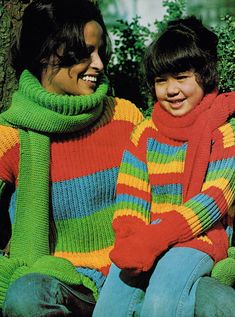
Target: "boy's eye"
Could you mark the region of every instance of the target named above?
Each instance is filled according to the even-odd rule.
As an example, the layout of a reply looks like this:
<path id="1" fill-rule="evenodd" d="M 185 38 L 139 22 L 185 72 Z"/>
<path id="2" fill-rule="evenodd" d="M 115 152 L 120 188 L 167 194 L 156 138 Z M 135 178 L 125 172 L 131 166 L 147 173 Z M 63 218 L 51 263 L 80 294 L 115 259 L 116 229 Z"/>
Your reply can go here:
<path id="1" fill-rule="evenodd" d="M 189 76 L 185 75 L 180 75 L 176 76 L 176 79 L 179 80 L 183 80 L 187 78 Z"/>
<path id="2" fill-rule="evenodd" d="M 174 76 L 174 78 L 176 78 L 178 80 L 184 80 L 193 76 L 194 74 L 194 72 L 192 71 L 187 71 L 185 72 L 176 73 Z"/>
<path id="3" fill-rule="evenodd" d="M 163 83 L 167 80 L 165 78 L 155 78 L 155 83 Z"/>

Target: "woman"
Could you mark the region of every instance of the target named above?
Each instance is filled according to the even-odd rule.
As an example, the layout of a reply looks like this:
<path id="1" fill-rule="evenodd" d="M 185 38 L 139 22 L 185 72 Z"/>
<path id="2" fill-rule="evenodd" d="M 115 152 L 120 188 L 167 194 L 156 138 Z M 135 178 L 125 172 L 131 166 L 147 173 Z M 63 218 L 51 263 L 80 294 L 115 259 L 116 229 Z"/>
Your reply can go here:
<path id="1" fill-rule="evenodd" d="M 110 261 L 108 256 L 113 244 L 113 234 L 111 224 L 116 180 L 122 153 L 132 129 L 143 118 L 138 109 L 128 101 L 107 96 L 108 84 L 104 74 L 109 58 L 109 38 L 99 9 L 88 0 L 36 0 L 27 7 L 23 15 L 20 33 L 12 52 L 14 68 L 19 79 L 19 88 L 13 95 L 11 107 L 0 116 L 0 177 L 1 213 L 4 205 L 9 211 L 12 227 L 12 233 L 9 251 L 5 257 L 0 257 L 0 303 L 4 316 L 90 316 L 99 293 L 109 269 Z"/>

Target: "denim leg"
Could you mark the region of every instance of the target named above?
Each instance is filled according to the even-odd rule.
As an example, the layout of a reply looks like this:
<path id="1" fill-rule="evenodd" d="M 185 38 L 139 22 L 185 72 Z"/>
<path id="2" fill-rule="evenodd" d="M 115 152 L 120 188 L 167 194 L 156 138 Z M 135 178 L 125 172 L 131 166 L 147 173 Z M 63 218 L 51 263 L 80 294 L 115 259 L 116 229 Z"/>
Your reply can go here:
<path id="1" fill-rule="evenodd" d="M 199 280 L 196 294 L 195 317 L 235 317 L 235 289 L 229 286 L 224 285 L 215 279 L 210 277 L 204 277 Z"/>
<path id="2" fill-rule="evenodd" d="M 207 275 L 211 272 L 213 265 L 212 259 L 206 254 L 196 249 L 188 248 L 175 247 L 166 252 L 158 262 L 149 281 L 141 312 L 141 317 L 193 317 L 194 315 L 195 299 L 196 287 L 201 276 Z"/>
<path id="3" fill-rule="evenodd" d="M 109 274 L 102 288 L 98 301 L 96 305 L 93 313 L 93 317 L 133 317 L 136 309 L 142 301 L 144 296 L 144 292 L 142 288 L 146 279 L 145 274 L 137 277 L 131 277 L 113 264 L 112 265 Z"/>
<path id="4" fill-rule="evenodd" d="M 94 302 L 92 298 L 77 291 L 56 279 L 49 276 L 36 273 L 28 274 L 16 280 L 8 289 L 3 307 L 3 317 L 33 317 L 56 316 L 83 316 L 81 317 L 91 316 L 94 306 Z"/>

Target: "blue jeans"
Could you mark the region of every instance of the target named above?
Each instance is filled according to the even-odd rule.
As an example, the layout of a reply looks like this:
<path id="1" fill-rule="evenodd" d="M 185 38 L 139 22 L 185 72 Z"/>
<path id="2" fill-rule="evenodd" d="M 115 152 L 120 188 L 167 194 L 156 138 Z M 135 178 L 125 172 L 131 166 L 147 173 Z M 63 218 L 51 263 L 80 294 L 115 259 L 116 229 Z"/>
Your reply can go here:
<path id="1" fill-rule="evenodd" d="M 197 284 L 202 276 L 207 275 L 211 272 L 213 265 L 213 260 L 206 254 L 200 251 L 190 248 L 175 247 L 177 248 L 172 248 L 163 255 L 158 261 L 152 272 L 147 273 L 143 273 L 136 277 L 130 277 L 113 264 L 107 279 L 103 287 L 92 317 L 150 317 L 194 317 L 195 296 Z"/>
<path id="2" fill-rule="evenodd" d="M 3 307 L 3 316 L 14 317 L 33 317 L 56 316 L 70 316 L 85 317 L 92 316 L 92 310 L 93 312 L 95 302 L 90 290 L 82 286 L 74 287 L 73 288 L 63 283 L 56 279 L 49 276 L 36 273 L 28 274 L 18 279 L 9 287 Z"/>

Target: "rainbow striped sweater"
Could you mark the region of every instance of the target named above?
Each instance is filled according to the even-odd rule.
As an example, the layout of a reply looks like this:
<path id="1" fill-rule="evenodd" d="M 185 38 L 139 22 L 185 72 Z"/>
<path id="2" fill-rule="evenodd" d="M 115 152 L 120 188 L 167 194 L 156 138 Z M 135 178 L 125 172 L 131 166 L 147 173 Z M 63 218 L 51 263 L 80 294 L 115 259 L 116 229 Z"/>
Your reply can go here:
<path id="1" fill-rule="evenodd" d="M 132 103 L 124 99 L 105 97 L 103 105 L 103 113 L 93 126 L 77 131 L 66 133 L 50 133 L 50 182 L 51 212 L 50 233 L 51 255 L 68 260 L 76 268 L 77 272 L 91 280 L 99 291 L 108 273 L 110 264 L 109 253 L 113 245 L 114 236 L 111 224 L 114 210 L 115 193 L 117 177 L 122 155 L 134 126 L 143 119 L 142 114 Z M 11 126 L 0 125 L 0 204 L 6 206 L 5 200 L 9 199 L 8 188 L 14 186 L 15 189 L 10 197 L 9 212 L 13 230 L 15 226 L 15 214 L 18 191 L 19 160 L 22 151 L 19 139 L 19 129 Z M 39 263 L 32 272 L 37 271 L 49 274 L 67 282 L 66 268 L 62 274 L 57 272 L 57 264 L 51 261 L 49 256 L 49 263 Z M 22 255 L 25 251 L 25 258 L 29 250 L 24 251 L 25 241 L 16 237 L 18 245 L 22 247 Z M 36 234 L 28 239 L 36 240 Z M 77 283 L 71 278 L 70 284 Z M 3 288 L 8 288 L 7 283 Z M 48 225 L 42 223 L 42 227 Z M 1 300 L 5 298 L 3 293 Z M 39 266 L 44 267 L 41 271 Z M 39 161 L 39 165 L 44 163 Z M 6 267 L 10 266 L 6 262 Z"/>
<path id="2" fill-rule="evenodd" d="M 186 201 L 183 198 L 183 185 L 185 160 L 189 142 L 176 140 L 163 134 L 153 117 L 142 122 L 135 128 L 131 137 L 131 141 L 123 157 L 118 178 L 117 191 L 117 203 L 115 207 L 114 222 L 114 229 L 118 232 L 119 228 L 129 222 L 132 215 L 133 222 L 141 220 L 147 224 L 168 221 L 168 234 L 165 230 L 162 234 L 171 236 L 171 230 L 176 226 L 180 227 L 174 246 L 192 247 L 207 253 L 216 261 L 226 257 L 228 245 L 228 236 L 220 220 L 226 221 L 226 225 L 232 223 L 231 217 L 226 214 L 235 197 L 235 120 L 232 119 L 213 131 L 210 156 L 204 181 L 200 192 Z"/>

